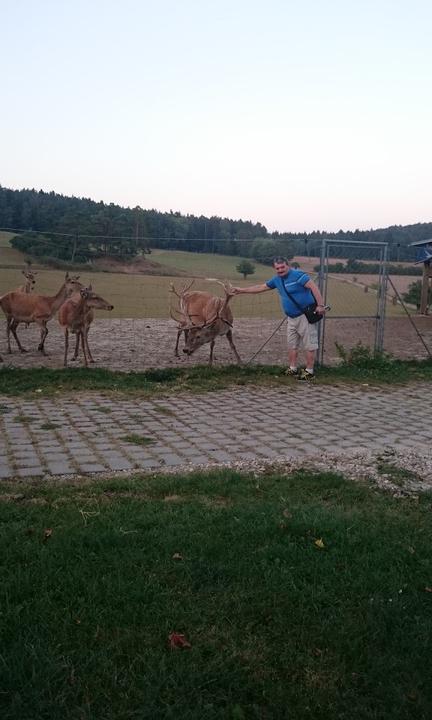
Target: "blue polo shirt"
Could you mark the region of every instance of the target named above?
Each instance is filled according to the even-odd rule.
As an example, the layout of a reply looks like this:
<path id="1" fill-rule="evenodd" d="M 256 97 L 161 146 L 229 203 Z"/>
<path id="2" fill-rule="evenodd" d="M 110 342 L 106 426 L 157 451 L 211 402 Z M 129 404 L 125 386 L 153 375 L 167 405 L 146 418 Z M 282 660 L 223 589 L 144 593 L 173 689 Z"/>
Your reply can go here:
<path id="1" fill-rule="evenodd" d="M 285 314 L 290 317 L 298 317 L 302 314 L 299 308 L 295 304 L 287 295 L 283 288 L 283 283 L 286 289 L 294 298 L 301 308 L 303 308 L 310 304 L 315 302 L 315 298 L 310 290 L 304 286 L 310 279 L 309 275 L 300 270 L 292 268 L 288 271 L 287 275 L 280 277 L 276 275 L 266 282 L 267 287 L 278 290 L 280 297 L 282 308 Z"/>

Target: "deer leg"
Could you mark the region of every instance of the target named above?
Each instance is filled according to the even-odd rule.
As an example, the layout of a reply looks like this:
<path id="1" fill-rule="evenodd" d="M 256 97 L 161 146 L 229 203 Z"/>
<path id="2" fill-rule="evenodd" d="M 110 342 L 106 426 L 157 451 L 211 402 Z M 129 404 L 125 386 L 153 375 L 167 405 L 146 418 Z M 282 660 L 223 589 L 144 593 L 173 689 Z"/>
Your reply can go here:
<path id="1" fill-rule="evenodd" d="M 92 356 L 89 345 L 88 341 L 89 327 L 88 325 L 85 329 L 85 340 L 87 351 L 88 356 L 90 364 L 95 362 Z"/>
<path id="2" fill-rule="evenodd" d="M 47 355 L 46 350 L 45 352 L 44 345 L 45 341 L 48 334 L 48 329 L 46 323 L 46 321 L 43 321 L 39 324 L 41 324 L 41 330 L 40 343 L 38 347 L 38 351 L 39 351 L 45 356 Z"/>
<path id="3" fill-rule="evenodd" d="M 81 342 L 84 359 L 85 366 L 87 369 L 88 365 L 87 355 L 86 348 L 86 344 L 83 331 L 80 331 Z"/>
<path id="4" fill-rule="evenodd" d="M 213 352 L 215 344 L 215 340 L 212 340 L 210 343 L 210 348 L 209 365 L 211 366 L 213 363 Z"/>
<path id="5" fill-rule="evenodd" d="M 10 332 L 12 333 L 19 349 L 21 353 L 28 352 L 21 344 L 16 332 L 16 329 L 19 323 L 11 317 L 9 322 L 8 320 L 7 335 L 8 333 L 8 351 L 11 352 L 10 347 Z"/>
<path id="6" fill-rule="evenodd" d="M 68 351 L 69 333 L 68 329 L 66 326 L 64 333 L 64 338 L 65 342 L 64 347 L 64 367 L 67 367 L 67 357 Z"/>
<path id="7" fill-rule="evenodd" d="M 238 353 L 233 341 L 232 330 L 230 329 L 226 334 L 229 343 L 231 348 L 235 355 L 237 361 L 240 365 L 242 363 L 241 359 Z"/>
<path id="8" fill-rule="evenodd" d="M 7 328 L 6 326 L 7 334 L 7 338 L 8 352 L 10 355 L 12 351 L 11 350 L 10 337 L 12 318 L 8 317 L 7 317 Z"/>
<path id="9" fill-rule="evenodd" d="M 77 332 L 76 335 L 75 349 L 73 357 L 71 359 L 72 361 L 76 361 L 78 357 L 79 350 L 80 334 L 81 333 Z"/>
<path id="10" fill-rule="evenodd" d="M 178 357 L 179 357 L 179 353 L 178 349 L 179 345 L 180 337 L 183 331 L 180 329 L 179 331 L 178 329 L 177 336 L 175 350 L 175 356 Z"/>

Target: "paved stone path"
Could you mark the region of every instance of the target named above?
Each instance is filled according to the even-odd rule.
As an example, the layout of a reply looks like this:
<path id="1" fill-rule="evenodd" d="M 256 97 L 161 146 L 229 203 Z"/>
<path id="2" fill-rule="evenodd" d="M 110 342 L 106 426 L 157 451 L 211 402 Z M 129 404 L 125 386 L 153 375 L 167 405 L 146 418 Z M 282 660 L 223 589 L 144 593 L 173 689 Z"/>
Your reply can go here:
<path id="1" fill-rule="evenodd" d="M 378 450 L 391 447 L 398 451 L 429 448 L 430 442 L 429 419 L 432 413 L 432 394 L 428 384 L 415 384 L 404 387 L 318 386 L 298 386 L 278 388 L 240 388 L 196 395 L 182 395 L 153 399 L 112 399 L 97 393 L 34 399 L 0 397 L 0 478 L 99 473 L 140 469 L 155 470 L 166 467 L 258 460 L 279 460 L 317 455 L 325 449 L 335 453 L 346 453 L 352 450 Z"/>

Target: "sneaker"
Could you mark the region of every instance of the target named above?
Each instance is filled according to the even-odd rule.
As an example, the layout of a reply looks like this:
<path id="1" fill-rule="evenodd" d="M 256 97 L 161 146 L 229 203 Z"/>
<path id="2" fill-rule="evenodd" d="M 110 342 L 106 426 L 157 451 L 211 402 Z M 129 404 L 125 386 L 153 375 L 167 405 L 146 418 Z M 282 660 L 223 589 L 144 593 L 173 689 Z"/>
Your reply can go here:
<path id="1" fill-rule="evenodd" d="M 297 380 L 298 379 L 299 381 L 314 382 L 315 380 L 315 374 L 312 374 L 308 372 L 304 369 L 302 369 L 298 374 Z"/>
<path id="2" fill-rule="evenodd" d="M 292 377 L 297 377 L 299 373 L 298 369 L 294 370 L 288 367 L 286 371 L 285 370 L 285 375 Z"/>

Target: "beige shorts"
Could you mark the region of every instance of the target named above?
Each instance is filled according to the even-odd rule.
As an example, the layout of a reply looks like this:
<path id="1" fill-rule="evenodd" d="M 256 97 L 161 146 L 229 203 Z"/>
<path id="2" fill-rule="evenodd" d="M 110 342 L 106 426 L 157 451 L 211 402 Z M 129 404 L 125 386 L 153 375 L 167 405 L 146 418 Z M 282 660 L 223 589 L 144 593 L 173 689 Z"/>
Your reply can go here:
<path id="1" fill-rule="evenodd" d="M 288 349 L 295 350 L 299 349 L 300 345 L 307 351 L 318 350 L 318 330 L 317 323 L 313 324 L 309 323 L 304 314 L 300 316 L 296 318 L 287 317 L 287 343 Z"/>

